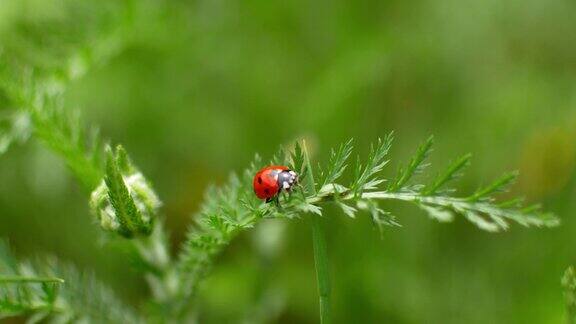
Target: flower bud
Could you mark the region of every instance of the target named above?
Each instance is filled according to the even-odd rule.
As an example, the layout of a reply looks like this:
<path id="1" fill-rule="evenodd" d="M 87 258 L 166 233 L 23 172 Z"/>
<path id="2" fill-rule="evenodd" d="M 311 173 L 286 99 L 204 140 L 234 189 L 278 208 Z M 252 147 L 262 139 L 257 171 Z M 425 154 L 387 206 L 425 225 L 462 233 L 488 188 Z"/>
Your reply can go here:
<path id="1" fill-rule="evenodd" d="M 91 194 L 90 205 L 101 226 L 105 230 L 118 233 L 123 236 L 130 237 L 140 234 L 149 235 L 151 231 L 154 218 L 161 203 L 151 186 L 142 174 L 130 162 L 123 148 L 119 145 L 114 156 L 111 149 L 107 149 L 108 156 L 105 177 L 101 183 Z"/>

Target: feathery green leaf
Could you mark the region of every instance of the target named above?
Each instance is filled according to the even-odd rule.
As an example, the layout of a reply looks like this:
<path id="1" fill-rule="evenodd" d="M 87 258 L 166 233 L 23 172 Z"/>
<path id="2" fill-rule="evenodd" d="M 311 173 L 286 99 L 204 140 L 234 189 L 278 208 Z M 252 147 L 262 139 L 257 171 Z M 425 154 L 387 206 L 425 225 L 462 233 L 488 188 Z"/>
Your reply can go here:
<path id="1" fill-rule="evenodd" d="M 427 139 L 427 141 L 420 145 L 414 157 L 410 161 L 408 165 L 404 168 L 400 169 L 396 178 L 396 179 L 391 182 L 390 183 L 387 190 L 391 192 L 395 192 L 404 189 L 405 185 L 411 180 L 414 175 L 421 173 L 427 165 L 423 163 L 429 155 L 432 149 L 434 139 L 432 136 Z"/>
<path id="2" fill-rule="evenodd" d="M 353 139 L 347 140 L 347 142 L 340 145 L 337 150 L 332 149 L 328 166 L 328 171 L 323 174 L 321 178 L 321 187 L 333 183 L 341 177 L 347 167 L 347 162 L 352 152 L 353 148 Z"/>
<path id="3" fill-rule="evenodd" d="M 441 173 L 428 185 L 422 190 L 422 195 L 434 195 L 444 186 L 449 182 L 458 179 L 462 174 L 463 169 L 469 166 L 471 158 L 471 153 L 463 156 L 451 163 L 445 171 Z"/>
<path id="4" fill-rule="evenodd" d="M 507 191 L 510 186 L 515 182 L 518 176 L 518 172 L 512 172 L 505 174 L 490 184 L 484 187 L 479 188 L 475 193 L 467 199 L 471 201 L 476 201 L 488 199 L 491 199 L 491 195 Z"/>
<path id="5" fill-rule="evenodd" d="M 364 190 L 375 189 L 382 181 L 373 179 L 384 167 L 389 162 L 386 158 L 391 147 L 394 137 L 394 133 L 392 132 L 382 139 L 378 139 L 377 145 L 371 147 L 367 162 L 363 168 L 359 158 L 357 162 L 355 180 L 351 186 L 352 191 L 357 194 Z"/>
<path id="6" fill-rule="evenodd" d="M 305 169 L 306 167 L 304 159 L 304 153 L 301 145 L 299 141 L 296 141 L 294 145 L 294 149 L 292 154 L 291 157 L 292 162 L 291 169 L 295 171 L 300 174 L 305 174 Z"/>
<path id="7" fill-rule="evenodd" d="M 100 283 L 91 275 L 84 274 L 73 267 L 59 262 L 52 258 L 32 262 L 28 261 L 17 261 L 10 252 L 7 244 L 0 242 L 0 318 L 26 315 L 34 319 L 49 319 L 54 321 L 91 322 L 136 323 L 142 322 L 129 306 L 125 305 L 113 294 L 111 290 Z M 67 280 L 58 279 L 59 277 Z"/>

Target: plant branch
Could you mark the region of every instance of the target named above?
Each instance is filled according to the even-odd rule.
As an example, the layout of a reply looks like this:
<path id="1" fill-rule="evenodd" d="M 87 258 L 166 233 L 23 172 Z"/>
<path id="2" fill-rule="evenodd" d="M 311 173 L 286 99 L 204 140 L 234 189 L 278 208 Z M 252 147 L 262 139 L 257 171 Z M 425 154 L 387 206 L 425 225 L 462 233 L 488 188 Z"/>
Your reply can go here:
<path id="1" fill-rule="evenodd" d="M 60 278 L 38 277 L 15 276 L 4 276 L 0 275 L 0 283 L 63 283 L 66 281 Z"/>
<path id="2" fill-rule="evenodd" d="M 409 202 L 417 206 L 432 218 L 442 222 L 454 221 L 456 215 L 462 216 L 482 230 L 493 232 L 507 230 L 511 221 L 525 226 L 548 227 L 557 226 L 560 222 L 553 214 L 541 212 L 538 208 L 522 207 L 517 199 L 499 203 L 493 195 L 507 188 L 508 182 L 500 179 L 477 192 L 482 192 L 473 199 L 466 195 L 462 198 L 453 196 L 454 189 L 444 189 L 448 183 L 460 177 L 461 172 L 469 163 L 469 155 L 456 160 L 430 184 L 412 184 L 413 178 L 424 170 L 426 156 L 430 153 L 432 140 L 426 141 L 407 167 L 403 168 L 394 186 L 379 191 L 378 186 L 388 181 L 380 176 L 380 172 L 388 162 L 386 158 L 392 139 L 391 133 L 373 147 L 366 163 L 358 163 L 350 187 L 336 183 L 347 165 L 347 160 L 350 155 L 351 141 L 333 151 L 330 163 L 321 176 L 323 186 L 317 191 L 307 150 L 297 143 L 291 157 L 280 155 L 268 163 L 276 165 L 291 165 L 293 169 L 299 171 L 304 188 L 291 195 L 284 195 L 280 198 L 281 208 L 260 202 L 252 193 L 252 182 L 255 172 L 264 165 L 258 156 L 252 165 L 239 177 L 233 175 L 227 185 L 220 189 L 210 188 L 200 211 L 195 218 L 196 225 L 189 230 L 188 238 L 177 261 L 179 290 L 173 299 L 179 301 L 181 310 L 190 303 L 200 283 L 204 279 L 217 256 L 239 232 L 253 228 L 263 218 L 294 219 L 306 213 L 316 214 L 311 218 L 322 319 L 327 322 L 330 315 L 330 289 L 327 262 L 326 245 L 322 225 L 322 207 L 326 204 L 337 204 L 349 217 L 355 217 L 362 210 L 367 211 L 375 225 L 381 230 L 387 226 L 400 226 L 393 215 L 377 206 L 380 201 L 389 200 Z M 324 184 L 329 177 L 332 182 Z"/>

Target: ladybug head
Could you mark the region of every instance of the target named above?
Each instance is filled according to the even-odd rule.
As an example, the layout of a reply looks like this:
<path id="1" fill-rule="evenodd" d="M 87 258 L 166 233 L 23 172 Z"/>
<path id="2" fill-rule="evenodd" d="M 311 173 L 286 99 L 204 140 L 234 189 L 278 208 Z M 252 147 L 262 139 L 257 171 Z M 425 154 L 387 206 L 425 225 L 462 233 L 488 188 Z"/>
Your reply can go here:
<path id="1" fill-rule="evenodd" d="M 278 174 L 278 178 L 277 182 L 280 189 L 289 192 L 291 191 L 293 186 L 298 183 L 298 177 L 297 173 L 291 170 L 283 170 Z"/>

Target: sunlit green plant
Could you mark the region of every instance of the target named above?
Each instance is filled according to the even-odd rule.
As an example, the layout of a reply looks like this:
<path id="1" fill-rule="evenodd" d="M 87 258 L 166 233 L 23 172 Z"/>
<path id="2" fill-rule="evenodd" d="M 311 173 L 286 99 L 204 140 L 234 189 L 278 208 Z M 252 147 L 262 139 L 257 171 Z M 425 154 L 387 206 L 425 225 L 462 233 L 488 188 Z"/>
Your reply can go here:
<path id="1" fill-rule="evenodd" d="M 210 188 L 177 255 L 172 257 L 160 210 L 161 202 L 150 183 L 132 162 L 121 145 L 113 151 L 100 137 L 95 128 L 86 128 L 76 114 L 63 108 L 63 96 L 69 84 L 96 65 L 103 63 L 116 52 L 130 36 L 130 23 L 138 20 L 138 6 L 129 0 L 122 11 L 111 10 L 103 33 L 81 41 L 65 56 L 48 65 L 22 62 L 8 50 L 0 56 L 0 87 L 8 114 L 0 138 L 0 152 L 6 151 L 12 143 L 26 141 L 31 135 L 59 155 L 88 193 L 87 197 L 97 223 L 109 236 L 129 240 L 140 259 L 142 274 L 149 284 L 151 293 L 147 307 L 141 313 L 121 303 L 110 290 L 71 266 L 62 265 L 53 258 L 37 262 L 15 261 L 5 247 L 0 248 L 0 316 L 24 315 L 35 321 L 47 319 L 57 321 L 87 321 L 123 323 L 140 322 L 145 318 L 152 322 L 177 322 L 191 320 L 198 310 L 193 307 L 194 296 L 218 255 L 240 233 L 256 226 L 261 220 L 271 218 L 287 220 L 306 216 L 312 220 L 322 322 L 330 322 L 330 285 L 326 260 L 328 256 L 322 220 L 325 205 L 334 204 L 350 217 L 368 216 L 381 231 L 388 226 L 400 226 L 397 218 L 379 206 L 382 200 L 398 200 L 414 204 L 432 218 L 442 222 L 452 221 L 456 216 L 462 216 L 481 229 L 492 232 L 507 230 L 511 221 L 526 226 L 555 226 L 559 222 L 553 215 L 541 212 L 538 206 L 524 208 L 518 199 L 498 202 L 494 195 L 507 189 L 517 174 L 508 174 L 471 194 L 459 196 L 449 186 L 450 182 L 457 179 L 470 161 L 469 154 L 457 159 L 429 182 L 416 181 L 416 177 L 425 171 L 433 142 L 432 137 L 421 145 L 412 159 L 391 179 L 384 179 L 382 172 L 389 162 L 388 156 L 394 137 L 392 132 L 376 142 L 367 157 L 357 157 L 355 163 L 351 163 L 353 142 L 349 141 L 333 150 L 329 161 L 316 169 L 304 144 L 298 141 L 292 150 L 282 150 L 268 162 L 257 156 L 251 166 L 238 175 L 232 175 L 226 186 Z M 280 205 L 266 204 L 256 198 L 252 191 L 252 177 L 259 168 L 268 163 L 287 164 L 300 173 L 302 183 L 293 194 L 280 196 Z M 350 169 L 350 181 L 342 182 L 343 175 Z"/>

